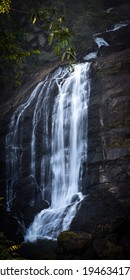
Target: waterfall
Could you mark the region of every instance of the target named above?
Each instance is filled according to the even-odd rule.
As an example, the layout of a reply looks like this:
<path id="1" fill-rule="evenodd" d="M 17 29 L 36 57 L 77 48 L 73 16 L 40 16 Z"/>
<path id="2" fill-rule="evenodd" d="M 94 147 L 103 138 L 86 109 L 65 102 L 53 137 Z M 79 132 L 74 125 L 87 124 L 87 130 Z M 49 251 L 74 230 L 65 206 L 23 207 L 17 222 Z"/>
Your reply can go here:
<path id="1" fill-rule="evenodd" d="M 98 46 L 99 49 L 102 45 L 103 46 L 108 47 L 109 45 L 103 38 L 97 37 L 95 40 L 95 41 Z"/>
<path id="2" fill-rule="evenodd" d="M 61 231 L 68 229 L 74 216 L 83 198 L 82 191 L 82 184 L 83 162 L 87 162 L 87 120 L 88 104 L 90 92 L 90 80 L 89 75 L 90 63 L 87 62 L 74 65 L 74 72 L 69 73 L 67 67 L 57 69 L 51 76 L 47 76 L 45 80 L 39 83 L 26 102 L 20 106 L 14 113 L 10 122 L 9 132 L 6 138 L 6 148 L 7 154 L 6 158 L 7 166 L 7 209 L 11 210 L 19 192 L 18 186 L 23 178 L 33 179 L 35 191 L 39 191 L 42 197 L 42 200 L 47 202 L 49 207 L 41 211 L 36 215 L 32 224 L 27 229 L 25 235 L 25 240 L 34 241 L 39 238 L 56 238 Z M 27 200 L 29 205 L 35 205 L 36 200 L 34 195 Z M 25 129 L 29 135 L 26 137 Z M 26 160 L 26 170 L 24 168 Z"/>
<path id="3" fill-rule="evenodd" d="M 7 187 L 6 192 L 7 206 L 7 210 L 11 210 L 12 204 L 16 194 L 14 190 L 15 183 L 21 175 L 22 171 L 22 166 L 21 162 L 22 154 L 22 142 L 23 126 L 22 127 L 23 117 L 25 112 L 32 102 L 36 97 L 42 84 L 42 82 L 40 82 L 31 95 L 27 102 L 19 106 L 18 108 L 13 115 L 10 122 L 9 128 L 9 132 L 6 138 L 6 156 L 7 176 Z"/>
<path id="4" fill-rule="evenodd" d="M 113 32 L 118 30 L 124 27 L 128 26 L 128 23 L 122 23 L 124 22 L 120 23 L 122 22 L 116 24 L 111 28 L 106 30 L 106 32 Z"/>

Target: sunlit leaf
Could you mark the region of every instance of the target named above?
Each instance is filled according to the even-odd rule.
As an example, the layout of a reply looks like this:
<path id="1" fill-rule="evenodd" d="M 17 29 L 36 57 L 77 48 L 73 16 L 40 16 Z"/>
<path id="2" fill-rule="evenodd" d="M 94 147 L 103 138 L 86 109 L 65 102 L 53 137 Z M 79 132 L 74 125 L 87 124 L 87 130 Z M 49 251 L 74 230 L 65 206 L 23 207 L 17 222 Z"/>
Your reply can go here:
<path id="1" fill-rule="evenodd" d="M 58 21 L 61 25 L 63 19 L 61 16 L 59 19 L 58 17 Z"/>
<path id="2" fill-rule="evenodd" d="M 48 37 L 48 44 L 51 45 L 54 37 L 54 33 L 52 32 L 51 32 Z"/>
<path id="3" fill-rule="evenodd" d="M 50 31 L 51 30 L 53 26 L 53 22 L 52 21 L 49 27 Z"/>
<path id="4" fill-rule="evenodd" d="M 64 62 L 66 54 L 66 53 L 65 51 L 62 55 L 61 60 L 63 62 Z"/>
<path id="5" fill-rule="evenodd" d="M 32 17 L 31 21 L 32 19 L 32 24 L 36 24 L 35 23 L 37 19 L 37 17 L 35 13 L 34 15 L 33 13 Z"/>
<path id="6" fill-rule="evenodd" d="M 1 4 L 0 2 L 0 13 L 3 13 L 8 14 L 10 10 L 10 8 L 11 0 L 0 0 Z"/>
<path id="7" fill-rule="evenodd" d="M 56 55 L 59 56 L 60 54 L 60 47 L 58 43 L 57 45 L 56 45 L 54 50 Z"/>

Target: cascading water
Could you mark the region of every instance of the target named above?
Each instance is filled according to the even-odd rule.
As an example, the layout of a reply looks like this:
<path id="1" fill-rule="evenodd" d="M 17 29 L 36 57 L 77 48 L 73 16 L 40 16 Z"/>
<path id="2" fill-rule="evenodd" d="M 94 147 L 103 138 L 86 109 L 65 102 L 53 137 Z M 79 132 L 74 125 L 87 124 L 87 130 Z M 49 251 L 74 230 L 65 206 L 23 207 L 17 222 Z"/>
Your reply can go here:
<path id="1" fill-rule="evenodd" d="M 103 46 L 108 47 L 110 45 L 102 38 L 99 37 L 95 38 L 95 41 L 98 46 L 99 49 L 102 45 Z"/>
<path id="2" fill-rule="evenodd" d="M 41 82 L 35 89 L 26 103 L 21 105 L 15 112 L 11 120 L 9 132 L 6 139 L 7 159 L 7 173 L 8 177 L 7 196 L 7 206 L 9 211 L 12 207 L 17 195 L 17 187 L 20 177 L 33 178 L 37 188 L 42 195 L 43 202 L 48 200 L 49 208 L 43 210 L 35 217 L 33 222 L 26 231 L 25 240 L 33 241 L 39 238 L 56 238 L 61 231 L 68 229 L 79 205 L 83 198 L 82 191 L 82 178 L 83 164 L 87 159 L 87 111 L 90 92 L 90 82 L 89 75 L 90 63 L 86 62 L 74 66 L 74 72 L 68 73 L 68 68 L 59 68 L 51 77 L 46 77 L 45 81 Z M 27 139 L 24 139 L 24 131 L 28 114 L 30 114 L 31 122 L 28 133 L 28 141 L 30 141 L 29 158 L 27 162 L 26 173 L 23 167 L 26 155 Z M 35 197 L 28 203 L 35 204 Z"/>
<path id="3" fill-rule="evenodd" d="M 32 93 L 30 97 L 27 102 L 19 106 L 18 108 L 13 115 L 10 122 L 9 128 L 9 132 L 6 138 L 6 156 L 7 176 L 7 186 L 6 193 L 7 205 L 7 209 L 9 212 L 11 208 L 16 195 L 15 189 L 15 185 L 21 176 L 22 174 L 22 157 L 23 149 L 22 145 L 23 133 L 23 122 L 24 114 L 31 104 L 39 92 L 40 87 L 41 89 L 42 82 L 38 84 L 38 85 Z"/>

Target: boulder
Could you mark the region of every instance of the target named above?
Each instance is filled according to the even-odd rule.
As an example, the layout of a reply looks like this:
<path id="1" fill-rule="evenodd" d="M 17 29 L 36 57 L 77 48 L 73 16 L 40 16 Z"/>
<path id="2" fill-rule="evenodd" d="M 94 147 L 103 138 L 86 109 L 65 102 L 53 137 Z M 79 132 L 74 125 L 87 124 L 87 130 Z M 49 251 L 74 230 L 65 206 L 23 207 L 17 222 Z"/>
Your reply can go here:
<path id="1" fill-rule="evenodd" d="M 115 259 L 117 260 L 124 259 L 123 249 L 122 246 L 120 246 L 114 243 L 104 239 L 96 239 L 94 242 L 94 248 L 97 253 L 99 259 L 110 259 L 108 260 Z"/>
<path id="2" fill-rule="evenodd" d="M 71 252 L 76 252 L 78 254 L 86 250 L 91 247 L 93 241 L 93 237 L 92 234 L 84 232 L 80 232 L 67 231 L 63 231 L 65 232 L 61 232 L 57 239 L 59 246 L 60 246 L 65 250 Z"/>

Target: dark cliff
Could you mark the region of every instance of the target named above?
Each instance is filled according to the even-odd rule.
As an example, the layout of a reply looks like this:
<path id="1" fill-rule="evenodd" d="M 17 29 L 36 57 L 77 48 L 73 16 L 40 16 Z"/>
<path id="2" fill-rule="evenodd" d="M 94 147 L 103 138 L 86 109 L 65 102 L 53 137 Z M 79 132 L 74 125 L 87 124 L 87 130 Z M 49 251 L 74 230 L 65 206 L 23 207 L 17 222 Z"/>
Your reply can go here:
<path id="1" fill-rule="evenodd" d="M 130 155 L 130 63 L 130 6 L 129 1 L 110 1 L 100 1 L 100 8 L 95 0 L 93 5 L 88 1 L 69 1 L 65 0 L 63 5 L 59 4 L 58 1 L 53 1 L 66 11 L 68 10 L 67 19 L 72 29 L 75 33 L 74 42 L 77 45 L 78 59 L 82 60 L 85 55 L 91 51 L 97 51 L 97 47 L 93 35 L 99 32 L 101 38 L 108 42 L 109 46 L 101 46 L 98 52 L 98 57 L 92 61 L 91 68 L 91 93 L 89 106 L 88 127 L 88 162 L 84 163 L 83 186 L 83 192 L 88 195 L 84 200 L 75 217 L 71 226 L 71 230 L 75 231 L 86 232 L 93 235 L 93 240 L 91 244 L 91 249 L 88 254 L 86 249 L 82 256 L 82 249 L 80 258 L 119 259 L 129 259 L 130 255 Z M 40 58 L 40 66 L 37 66 L 37 71 L 29 76 L 30 81 L 20 88 L 14 91 L 7 102 L 3 102 L 0 113 L 1 119 L 1 134 L 0 145 L 1 157 L 0 161 L 1 165 L 1 173 L 0 188 L 1 196 L 5 198 L 6 182 L 5 149 L 5 137 L 7 133 L 10 117 L 15 108 L 29 95 L 31 90 L 37 82 L 41 80 L 44 76 L 60 63 L 53 60 L 47 64 L 39 71 L 39 67 L 41 68 L 41 56 Z M 1 231 L 5 231 L 7 235 L 12 238 L 17 228 L 17 224 L 2 208 L 1 225 Z M 114 31 L 104 32 L 107 30 L 111 30 L 114 24 L 124 24 L 124 26 Z M 23 199 L 26 193 L 22 193 Z"/>
<path id="2" fill-rule="evenodd" d="M 87 192 L 88 196 L 79 210 L 79 214 L 75 218 L 72 225 L 72 230 L 77 229 L 77 222 L 80 230 L 85 230 L 95 235 L 94 247 L 100 258 L 120 258 L 120 252 L 123 258 L 129 258 L 130 250 L 130 238 L 129 240 L 130 228 L 129 214 L 130 212 L 130 178 L 129 174 L 130 146 L 130 95 L 129 97 L 130 87 L 129 73 L 130 65 L 130 51 L 129 47 L 130 41 L 129 34 L 130 30 L 129 25 L 119 30 L 99 34 L 109 43 L 109 47 L 101 47 L 100 52 L 100 56 L 92 64 L 92 82 L 91 95 L 89 107 L 88 150 L 88 161 L 85 168 L 85 172 L 86 176 L 84 180 L 87 187 Z M 117 1 L 113 9 L 119 12 L 121 19 L 130 20 L 127 11 L 129 5 L 121 5 L 121 1 Z M 117 250 L 114 248 L 117 244 Z"/>

